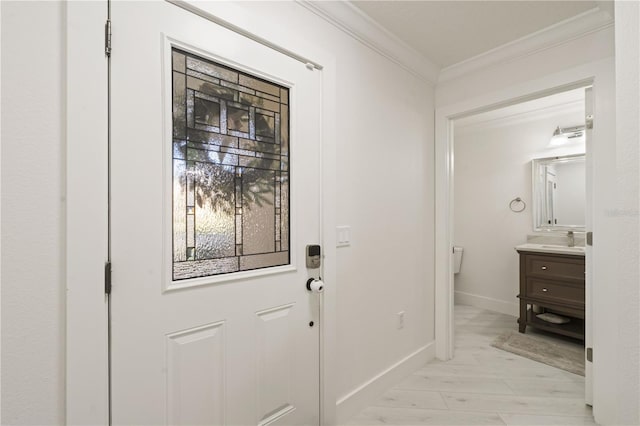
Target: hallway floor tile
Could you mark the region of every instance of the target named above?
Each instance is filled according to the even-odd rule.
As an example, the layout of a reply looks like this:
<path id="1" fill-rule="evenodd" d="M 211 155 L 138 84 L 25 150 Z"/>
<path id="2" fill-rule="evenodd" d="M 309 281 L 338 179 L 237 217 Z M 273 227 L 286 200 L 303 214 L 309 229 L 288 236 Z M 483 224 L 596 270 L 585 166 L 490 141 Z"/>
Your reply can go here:
<path id="1" fill-rule="evenodd" d="M 462 305 L 455 305 L 456 357 L 448 362 L 434 361 L 429 363 L 386 392 L 378 401 L 354 417 L 348 424 L 354 426 L 383 425 L 595 425 L 590 408 L 584 404 L 584 377 L 574 374 L 491 347 L 492 341 L 501 333 L 507 330 L 517 330 L 516 318 L 511 316 Z M 556 339 L 549 334 L 548 339 Z"/>

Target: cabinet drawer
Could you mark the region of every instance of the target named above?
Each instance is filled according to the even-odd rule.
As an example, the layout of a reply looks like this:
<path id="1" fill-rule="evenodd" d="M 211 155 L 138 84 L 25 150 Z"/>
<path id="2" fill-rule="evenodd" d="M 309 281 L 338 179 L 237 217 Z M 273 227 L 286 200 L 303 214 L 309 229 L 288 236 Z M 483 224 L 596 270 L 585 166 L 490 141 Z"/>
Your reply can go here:
<path id="1" fill-rule="evenodd" d="M 585 291 L 583 286 L 577 286 L 566 283 L 562 283 L 539 279 L 531 278 L 527 278 L 526 292 L 528 297 L 542 299 L 557 303 L 568 303 L 574 305 L 584 305 L 585 301 Z"/>
<path id="2" fill-rule="evenodd" d="M 585 278 L 585 267 L 584 260 L 580 259 L 563 258 L 532 255 L 528 255 L 526 263 L 526 272 L 527 276 L 534 276 L 562 280 L 570 280 L 583 282 Z"/>

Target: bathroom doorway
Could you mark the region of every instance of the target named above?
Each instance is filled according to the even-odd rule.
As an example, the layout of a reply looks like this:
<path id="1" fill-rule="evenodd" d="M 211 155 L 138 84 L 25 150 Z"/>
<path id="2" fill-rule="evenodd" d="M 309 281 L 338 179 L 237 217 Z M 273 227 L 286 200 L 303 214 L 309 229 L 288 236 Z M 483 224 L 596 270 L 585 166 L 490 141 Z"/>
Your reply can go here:
<path id="1" fill-rule="evenodd" d="M 590 98 L 585 84 L 452 120 L 451 210 L 453 254 L 451 268 L 460 268 L 452 283 L 452 298 L 455 302 L 453 326 L 456 336 L 452 350 L 465 357 L 473 356 L 467 349 L 475 344 L 503 347 L 519 356 L 505 355 L 512 366 L 523 356 L 554 365 L 549 353 L 557 351 L 564 360 L 564 369 L 577 373 L 578 393 L 573 386 L 567 396 L 583 398 L 591 404 L 590 370 L 586 372 L 586 379 L 579 379 L 592 364 L 584 362 L 584 341 L 590 342 L 585 293 L 589 293 L 584 277 L 590 277 L 584 265 L 590 266 L 590 253 L 585 255 L 586 229 L 591 229 L 590 155 L 585 117 L 590 114 Z M 551 277 L 554 284 L 570 287 L 552 287 L 535 274 L 533 278 L 521 277 L 530 266 L 520 267 L 520 262 L 533 262 L 524 256 L 523 244 L 531 244 L 534 260 L 555 260 L 550 255 L 559 256 L 561 264 L 552 264 L 555 270 L 581 257 L 583 263 L 570 266 L 576 272 L 582 268 L 582 277 Z M 574 294 L 562 296 L 569 305 L 556 304 L 557 300 L 541 306 L 527 298 L 526 288 L 541 292 L 544 300 L 569 288 Z M 530 345 L 537 347 L 532 356 L 518 352 L 517 346 Z M 567 377 L 564 371 L 547 384 Z M 543 177 L 537 186 L 533 184 L 542 172 Z M 540 167 L 544 158 L 551 162 Z M 557 321 L 571 324 L 558 326 Z M 535 366 L 522 361 L 522 366 Z"/>

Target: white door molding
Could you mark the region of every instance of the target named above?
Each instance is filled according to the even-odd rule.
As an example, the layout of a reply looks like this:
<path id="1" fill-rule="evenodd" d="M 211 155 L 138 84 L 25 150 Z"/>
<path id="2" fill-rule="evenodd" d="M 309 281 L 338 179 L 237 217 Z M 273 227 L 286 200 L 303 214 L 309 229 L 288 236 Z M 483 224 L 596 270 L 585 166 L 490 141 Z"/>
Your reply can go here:
<path id="1" fill-rule="evenodd" d="M 551 80 L 547 84 L 543 78 L 538 84 L 527 85 L 526 87 L 485 95 L 454 106 L 436 108 L 436 215 L 435 289 L 436 305 L 436 355 L 438 359 L 445 360 L 453 358 L 455 337 L 454 322 L 454 309 L 455 295 L 453 270 L 454 190 L 454 120 L 513 105 L 574 89 L 590 86 L 594 84 L 595 76 L 576 76 L 575 79 Z"/>
<path id="2" fill-rule="evenodd" d="M 104 52 L 104 27 L 107 16 L 107 2 L 70 2 L 67 6 L 67 193 L 68 200 L 67 221 L 67 383 L 66 404 L 67 424 L 107 424 L 109 413 L 108 387 L 107 306 L 104 291 L 104 264 L 107 258 L 108 161 L 107 156 L 107 62 Z M 300 45 L 303 41 L 293 38 L 271 40 L 283 49 L 312 60 L 322 67 L 322 97 L 321 174 L 321 227 L 323 251 L 323 278 L 325 289 L 321 305 L 320 356 L 320 388 L 321 424 L 335 424 L 336 402 L 336 264 L 335 241 L 336 170 L 335 121 L 335 56 L 312 45 Z M 202 3 L 190 2 L 192 6 L 213 14 L 243 30 L 243 35 L 253 34 L 258 38 L 268 39 L 268 25 L 241 12 L 244 6 L 214 2 Z"/>
<path id="3" fill-rule="evenodd" d="M 594 358 L 593 371 L 593 396 L 594 416 L 598 422 L 599 413 L 607 413 L 612 402 L 606 395 L 615 390 L 611 381 L 615 371 L 615 360 L 609 359 L 608 347 L 615 347 L 611 331 L 616 299 L 607 288 L 606 284 L 615 274 L 615 266 L 609 263 L 606 252 L 614 250 L 613 225 L 607 213 L 611 197 L 611 180 L 615 170 L 615 120 L 614 62 L 612 57 L 549 75 L 514 86 L 489 93 L 452 105 L 436 107 L 436 247 L 435 277 L 436 281 L 436 356 L 443 360 L 452 359 L 454 346 L 453 313 L 452 227 L 453 222 L 453 120 L 459 118 L 575 88 L 593 85 L 593 98 L 596 123 L 593 130 L 589 160 L 593 175 L 590 186 L 591 196 L 590 211 L 593 229 L 601 238 L 593 249 L 591 302 L 592 306 L 591 330 L 592 342 L 601 352 L 600 358 Z"/>
<path id="4" fill-rule="evenodd" d="M 105 24 L 107 16 L 107 2 L 67 2 L 67 65 L 66 69 L 67 107 L 67 165 L 66 270 L 67 280 L 66 311 L 66 422 L 71 425 L 108 424 L 108 381 L 107 300 L 104 290 L 104 265 L 107 259 L 108 160 L 107 162 L 107 60 L 104 51 Z"/>

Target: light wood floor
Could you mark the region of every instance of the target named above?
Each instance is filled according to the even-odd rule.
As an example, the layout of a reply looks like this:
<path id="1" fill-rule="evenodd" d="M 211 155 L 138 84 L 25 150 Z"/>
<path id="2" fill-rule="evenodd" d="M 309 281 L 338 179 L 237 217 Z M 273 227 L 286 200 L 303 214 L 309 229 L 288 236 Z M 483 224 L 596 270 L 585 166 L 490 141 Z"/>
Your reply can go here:
<path id="1" fill-rule="evenodd" d="M 447 362 L 435 361 L 428 364 L 388 391 L 372 406 L 367 408 L 349 422 L 350 425 L 566 425 L 594 425 L 591 410 L 584 402 L 584 378 L 580 376 L 491 347 L 490 343 L 504 330 L 517 330 L 516 317 L 509 316 L 468 306 L 455 305 L 456 333 L 456 347 L 455 358 Z"/>

